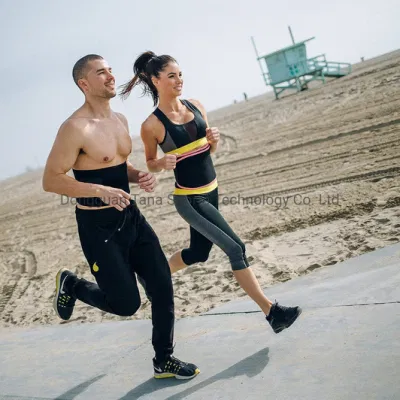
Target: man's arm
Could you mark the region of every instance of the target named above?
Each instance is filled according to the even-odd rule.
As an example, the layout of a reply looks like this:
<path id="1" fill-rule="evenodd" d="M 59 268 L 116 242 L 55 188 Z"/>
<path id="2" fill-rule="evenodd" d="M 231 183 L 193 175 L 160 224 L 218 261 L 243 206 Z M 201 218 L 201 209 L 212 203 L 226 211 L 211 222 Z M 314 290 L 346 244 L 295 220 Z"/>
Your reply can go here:
<path id="1" fill-rule="evenodd" d="M 138 170 L 134 168 L 133 164 L 128 160 L 127 161 L 128 179 L 130 183 L 139 183 L 140 181 L 141 176 L 143 175 L 143 171 Z M 121 122 L 123 123 L 126 129 L 129 136 L 130 136 L 129 126 L 128 123 L 127 119 L 124 115 L 120 113 L 116 113 Z"/>
<path id="2" fill-rule="evenodd" d="M 127 159 L 127 165 L 128 181 L 131 183 L 135 183 L 139 185 L 139 187 L 147 192 L 150 192 L 154 191 L 156 180 L 154 176 L 151 173 L 142 171 L 135 169 L 131 162 Z M 125 116 L 120 113 L 116 113 L 119 118 L 124 125 L 126 129 L 129 136 L 130 136 L 129 131 L 129 127 L 128 122 Z"/>
<path id="3" fill-rule="evenodd" d="M 132 183 L 139 183 L 139 175 L 142 171 L 135 169 L 131 162 L 127 160 L 128 178 L 129 182 Z"/>
<path id="4" fill-rule="evenodd" d="M 200 111 L 206 123 L 207 127 L 207 138 L 209 142 L 210 146 L 210 153 L 213 153 L 217 150 L 219 138 L 219 132 L 218 128 L 213 127 L 211 128 L 210 129 L 206 111 L 204 107 L 199 101 L 194 99 L 190 99 L 189 101 L 195 105 Z"/>
<path id="5" fill-rule="evenodd" d="M 155 177 L 152 173 L 148 172 L 146 172 L 135 169 L 133 165 L 127 160 L 128 178 L 129 182 L 133 183 L 137 183 L 141 189 L 145 190 L 147 192 L 153 192 L 156 184 L 156 180 Z"/>
<path id="6" fill-rule="evenodd" d="M 78 156 L 83 143 L 81 131 L 74 121 L 69 120 L 62 124 L 58 132 L 47 160 L 42 180 L 42 186 L 45 191 L 67 196 L 72 198 L 83 197 L 96 197 L 99 195 L 102 185 L 80 182 L 66 174 L 74 165 Z"/>
<path id="7" fill-rule="evenodd" d="M 142 172 L 136 169 L 135 169 L 131 162 L 130 163 L 127 159 L 128 180 L 131 183 L 139 183 L 139 173 Z M 117 112 L 115 113 L 123 124 L 126 129 L 129 136 L 130 136 L 130 132 L 128 123 L 127 118 L 122 114 Z"/>

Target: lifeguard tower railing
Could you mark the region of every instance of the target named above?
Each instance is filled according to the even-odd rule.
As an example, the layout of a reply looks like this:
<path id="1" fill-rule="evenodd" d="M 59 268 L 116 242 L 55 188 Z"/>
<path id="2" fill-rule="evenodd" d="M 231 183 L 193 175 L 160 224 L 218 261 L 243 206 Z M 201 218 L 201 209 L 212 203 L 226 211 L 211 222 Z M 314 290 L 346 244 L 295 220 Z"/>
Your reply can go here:
<path id="1" fill-rule="evenodd" d="M 351 73 L 351 64 L 347 63 L 327 61 L 324 54 L 311 58 L 307 58 L 305 43 L 315 38 L 311 38 L 304 41 L 300 42 L 263 56 L 258 56 L 254 41 L 253 42 L 264 80 L 266 84 L 273 87 L 276 99 L 278 99 L 280 94 L 284 91 L 290 89 L 300 91 L 308 89 L 308 83 L 314 80 L 321 80 L 324 84 L 327 78 L 339 78 Z M 291 33 L 293 42 L 295 41 Z"/>

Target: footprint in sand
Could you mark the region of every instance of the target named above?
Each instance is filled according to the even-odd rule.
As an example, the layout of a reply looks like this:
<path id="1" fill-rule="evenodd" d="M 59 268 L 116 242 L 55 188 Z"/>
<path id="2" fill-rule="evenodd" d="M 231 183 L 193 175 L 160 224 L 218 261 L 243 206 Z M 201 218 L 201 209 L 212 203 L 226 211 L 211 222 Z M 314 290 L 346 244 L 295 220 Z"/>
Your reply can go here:
<path id="1" fill-rule="evenodd" d="M 336 258 L 334 256 L 330 257 L 321 263 L 324 265 L 328 266 L 336 264 L 337 262 Z"/>
<path id="2" fill-rule="evenodd" d="M 233 278 L 233 272 L 230 270 L 226 271 L 222 271 L 224 272 L 222 273 L 224 277 L 225 278 L 229 279 Z"/>
<path id="3" fill-rule="evenodd" d="M 6 282 L 0 282 L 0 290 L 1 294 L 0 299 L 0 315 L 6 320 L 10 321 L 7 316 L 14 307 L 14 302 L 22 297 L 30 285 L 30 279 L 37 273 L 37 263 L 35 254 L 28 250 L 23 250 L 18 252 L 2 253 L 6 255 L 4 276 L 8 277 Z"/>
<path id="4" fill-rule="evenodd" d="M 222 292 L 232 292 L 233 290 L 231 286 L 232 285 L 226 285 L 222 288 Z"/>
<path id="5" fill-rule="evenodd" d="M 286 271 L 281 271 L 273 275 L 273 278 L 280 282 L 284 282 L 290 280 L 291 278 L 290 274 Z"/>
<path id="6" fill-rule="evenodd" d="M 271 273 L 273 277 L 277 277 L 278 276 L 282 273 L 282 269 L 275 264 L 271 263 L 269 263 L 265 265 L 267 270 Z"/>
<path id="7" fill-rule="evenodd" d="M 352 243 L 354 244 L 349 244 L 348 249 L 349 247 L 349 250 L 355 251 L 359 249 L 361 247 L 362 243 Z"/>
<path id="8" fill-rule="evenodd" d="M 299 269 L 300 274 L 305 274 L 310 272 L 314 270 L 322 267 L 322 265 L 317 263 L 314 263 L 308 266 L 304 267 L 303 267 Z"/>
<path id="9" fill-rule="evenodd" d="M 374 246 L 364 245 L 362 248 L 363 252 L 370 252 L 375 250 L 375 247 Z"/>
<path id="10" fill-rule="evenodd" d="M 385 224 L 391 221 L 389 220 L 391 219 L 385 218 L 373 218 L 375 221 L 381 224 Z"/>
<path id="11" fill-rule="evenodd" d="M 204 269 L 202 267 L 198 266 L 193 266 L 186 268 L 182 271 L 183 276 L 184 275 L 190 274 L 193 273 L 200 272 Z"/>

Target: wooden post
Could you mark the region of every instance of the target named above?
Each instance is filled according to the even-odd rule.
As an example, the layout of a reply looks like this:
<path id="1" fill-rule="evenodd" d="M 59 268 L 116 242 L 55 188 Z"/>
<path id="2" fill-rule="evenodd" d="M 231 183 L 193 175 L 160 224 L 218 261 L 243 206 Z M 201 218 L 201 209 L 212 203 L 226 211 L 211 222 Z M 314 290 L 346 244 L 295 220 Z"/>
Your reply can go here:
<path id="1" fill-rule="evenodd" d="M 295 43 L 295 41 L 293 36 L 292 31 L 290 26 L 288 26 L 289 32 L 292 40 L 293 46 Z"/>
<path id="2" fill-rule="evenodd" d="M 261 63 L 257 49 L 255 43 L 253 36 L 251 36 L 252 43 L 255 51 L 258 62 L 260 67 L 265 84 L 268 85 L 267 79 L 266 79 L 264 71 Z"/>

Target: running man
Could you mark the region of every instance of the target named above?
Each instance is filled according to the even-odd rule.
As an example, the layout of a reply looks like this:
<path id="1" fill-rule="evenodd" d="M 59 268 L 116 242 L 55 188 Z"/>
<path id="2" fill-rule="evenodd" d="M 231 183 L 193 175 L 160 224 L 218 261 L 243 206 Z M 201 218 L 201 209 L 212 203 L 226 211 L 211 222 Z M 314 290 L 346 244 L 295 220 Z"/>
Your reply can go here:
<path id="1" fill-rule="evenodd" d="M 136 279 L 137 275 L 152 302 L 152 320 L 153 324 L 152 343 L 155 353 L 153 364 L 155 378 L 175 377 L 179 379 L 191 379 L 200 372 L 196 365 L 183 362 L 172 356 L 175 317 L 172 280 L 168 262 L 160 246 L 158 238 L 130 196 L 129 182 L 136 183 L 147 192 L 152 192 L 155 186 L 155 178 L 152 173 L 136 170 L 128 160 L 132 145 L 127 120 L 122 114 L 114 112 L 110 107 L 110 99 L 116 96 L 115 81 L 111 68 L 101 56 L 92 54 L 78 60 L 73 69 L 73 79 L 86 98 L 84 104 L 61 125 L 46 163 L 43 178 L 43 190 L 78 199 L 75 211 L 78 231 L 82 249 L 96 283 L 88 281 L 65 269 L 61 269 L 56 276 L 56 295 L 54 299 L 54 309 L 62 320 L 69 320 L 77 300 L 109 313 L 121 316 L 133 316 L 139 308 L 141 301 Z M 75 179 L 66 174 L 72 168 Z"/>
<path id="2" fill-rule="evenodd" d="M 133 67 L 134 77 L 123 86 L 120 93 L 121 98 L 127 98 L 134 87 L 141 84 L 145 94 L 151 94 L 156 109 L 142 124 L 141 137 L 144 144 L 147 164 L 149 171 L 173 170 L 175 175 L 174 204 L 179 214 L 190 226 L 190 246 L 173 254 L 168 263 L 172 273 L 198 262 L 204 262 L 208 259 L 211 248 L 215 244 L 223 250 L 229 258 L 234 276 L 242 288 L 261 308 L 274 332 L 278 333 L 292 325 L 302 311 L 300 307 L 286 307 L 270 301 L 264 294 L 247 260 L 245 245 L 233 231 L 218 210 L 218 182 L 211 155 L 217 148 L 220 133 L 216 127 L 209 128 L 205 109 L 198 100 L 180 100 L 183 84 L 182 73 L 176 60 L 168 55 L 158 56 L 150 51 L 141 54 L 136 60 Z M 161 148 L 166 156 L 157 158 L 157 145 Z"/>

